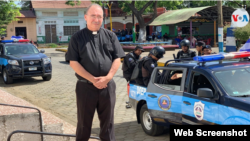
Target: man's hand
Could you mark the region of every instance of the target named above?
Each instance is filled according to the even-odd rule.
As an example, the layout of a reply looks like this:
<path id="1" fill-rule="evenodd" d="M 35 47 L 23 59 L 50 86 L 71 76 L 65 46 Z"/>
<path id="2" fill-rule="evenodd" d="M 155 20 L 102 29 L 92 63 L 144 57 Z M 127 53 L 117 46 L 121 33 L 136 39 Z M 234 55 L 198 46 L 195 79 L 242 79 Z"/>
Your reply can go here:
<path id="1" fill-rule="evenodd" d="M 112 78 L 110 78 L 107 76 L 104 76 L 100 77 L 95 77 L 93 78 L 97 81 L 92 84 L 99 89 L 101 89 L 106 88 L 108 83 Z"/>
<path id="2" fill-rule="evenodd" d="M 180 78 L 182 77 L 177 77 L 178 74 L 181 74 L 179 73 L 175 73 L 171 78 L 171 80 L 174 80 Z"/>

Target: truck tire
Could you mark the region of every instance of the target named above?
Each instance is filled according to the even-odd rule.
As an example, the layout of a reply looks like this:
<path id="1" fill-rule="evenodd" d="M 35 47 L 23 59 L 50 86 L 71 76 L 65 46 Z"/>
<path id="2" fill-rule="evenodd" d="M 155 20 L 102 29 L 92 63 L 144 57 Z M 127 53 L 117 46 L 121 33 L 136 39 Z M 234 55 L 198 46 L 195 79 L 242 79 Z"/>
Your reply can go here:
<path id="1" fill-rule="evenodd" d="M 140 113 L 140 117 L 141 125 L 145 133 L 151 136 L 155 136 L 163 134 L 164 130 L 164 126 L 160 126 L 156 124 L 153 123 L 150 115 L 146 104 L 144 104 L 141 108 Z"/>
<path id="2" fill-rule="evenodd" d="M 44 81 L 50 81 L 52 76 L 53 75 L 50 75 L 42 77 Z"/>
<path id="3" fill-rule="evenodd" d="M 8 76 L 6 68 L 4 68 L 3 71 L 2 75 L 4 83 L 6 84 L 10 84 L 13 83 L 13 78 L 9 76 Z"/>

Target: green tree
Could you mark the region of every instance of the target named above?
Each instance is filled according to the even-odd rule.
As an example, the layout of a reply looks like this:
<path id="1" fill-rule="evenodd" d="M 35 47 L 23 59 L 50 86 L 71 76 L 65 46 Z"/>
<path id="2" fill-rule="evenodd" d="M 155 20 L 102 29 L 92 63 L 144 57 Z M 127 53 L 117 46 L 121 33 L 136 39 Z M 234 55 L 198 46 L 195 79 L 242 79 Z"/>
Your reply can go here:
<path id="1" fill-rule="evenodd" d="M 170 9 L 174 10 L 179 8 L 177 7 L 184 1 L 118 1 L 119 7 L 125 12 L 129 15 L 133 12 L 138 21 L 140 27 L 138 41 L 140 42 L 144 42 L 142 41 L 146 40 L 146 26 L 147 26 L 154 21 L 153 20 L 157 17 L 157 7 L 166 7 L 166 9 Z M 143 15 L 145 15 L 146 14 L 150 14 L 151 16 L 151 20 L 145 23 L 144 20 Z M 69 0 L 71 1 L 67 1 L 66 4 L 74 6 L 75 4 L 79 2 L 79 0 Z M 102 6 L 102 5 L 101 1 L 94 1 L 92 2 L 97 3 Z M 111 1 L 107 1 L 105 2 L 109 2 Z"/>
<path id="2" fill-rule="evenodd" d="M 217 4 L 217 0 L 205 0 L 207 1 L 203 0 L 205 1 L 185 1 L 179 6 L 179 10 L 181 8 L 188 8 L 188 7 L 192 8 L 196 7 L 209 6 L 216 6 Z M 243 6 L 241 5 L 246 5 L 248 8 L 250 5 L 250 1 L 231 1 L 225 0 L 221 2 L 223 3 L 222 4 L 225 6 L 236 8 L 240 8 Z"/>
<path id="3" fill-rule="evenodd" d="M 13 1 L 0 1 L 0 35 L 4 35 L 6 33 L 6 29 L 7 25 L 13 21 L 19 20 L 16 18 L 15 17 L 20 15 L 19 8 Z"/>

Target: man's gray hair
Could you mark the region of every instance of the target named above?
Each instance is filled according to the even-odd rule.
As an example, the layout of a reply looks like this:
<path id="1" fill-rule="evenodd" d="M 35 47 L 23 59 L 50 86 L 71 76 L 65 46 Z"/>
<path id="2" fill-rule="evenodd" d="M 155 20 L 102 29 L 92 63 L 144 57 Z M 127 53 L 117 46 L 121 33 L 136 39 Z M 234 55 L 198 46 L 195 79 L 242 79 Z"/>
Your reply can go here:
<path id="1" fill-rule="evenodd" d="M 91 5 L 87 7 L 86 14 L 87 14 L 89 10 L 92 6 L 96 6 L 102 9 L 102 11 L 103 11 L 102 7 L 98 4 L 94 3 L 92 4 Z"/>

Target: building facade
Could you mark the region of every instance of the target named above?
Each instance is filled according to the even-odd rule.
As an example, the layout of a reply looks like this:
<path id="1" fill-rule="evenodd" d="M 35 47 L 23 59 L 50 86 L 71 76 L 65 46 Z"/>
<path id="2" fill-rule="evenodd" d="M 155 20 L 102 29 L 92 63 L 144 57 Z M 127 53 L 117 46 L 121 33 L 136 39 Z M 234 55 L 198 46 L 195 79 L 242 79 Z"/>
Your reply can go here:
<path id="1" fill-rule="evenodd" d="M 24 36 L 25 39 L 28 39 L 33 41 L 37 41 L 36 23 L 36 17 L 33 11 L 29 10 L 24 10 L 26 11 L 20 11 L 21 15 L 16 17 L 17 19 L 18 17 L 18 21 L 13 21 L 9 24 L 8 25 L 6 31 L 6 35 L 7 35 L 5 39 L 10 40 L 12 36 L 20 36 L 18 35 Z"/>
<path id="2" fill-rule="evenodd" d="M 85 14 L 87 7 L 92 3 L 89 1 L 83 1 L 82 0 L 81 5 L 72 7 L 65 4 L 65 1 L 32 1 L 32 7 L 34 8 L 36 16 L 37 43 L 68 43 L 70 39 L 71 36 L 76 32 L 86 27 L 86 22 L 84 18 L 84 14 Z"/>

